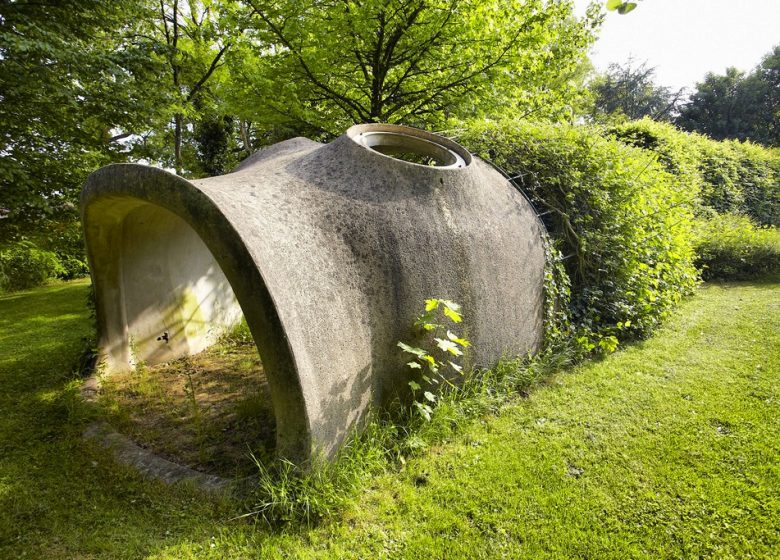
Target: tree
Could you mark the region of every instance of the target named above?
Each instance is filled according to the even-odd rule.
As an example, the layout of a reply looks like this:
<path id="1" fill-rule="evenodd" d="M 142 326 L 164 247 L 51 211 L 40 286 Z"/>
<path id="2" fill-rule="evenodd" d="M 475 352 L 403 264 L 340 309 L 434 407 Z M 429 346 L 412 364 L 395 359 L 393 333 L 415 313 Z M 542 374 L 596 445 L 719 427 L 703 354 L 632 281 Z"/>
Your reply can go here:
<path id="1" fill-rule="evenodd" d="M 596 6 L 585 21 L 574 19 L 570 2 L 480 0 L 287 0 L 271 3 L 250 0 L 253 37 L 261 47 L 252 50 L 253 57 L 236 70 L 262 100 L 261 119 L 294 124 L 334 135 L 353 122 L 402 122 L 440 127 L 452 115 L 465 116 L 505 112 L 532 113 L 560 118 L 569 102 L 579 96 L 578 84 L 571 80 L 593 39 L 593 29 L 598 19 Z"/>
<path id="2" fill-rule="evenodd" d="M 51 225 L 74 221 L 78 215 L 75 203 L 85 176 L 91 170 L 109 161 L 123 159 L 126 150 L 120 141 L 126 136 L 120 131 L 145 126 L 155 112 L 154 91 L 147 87 L 160 72 L 152 43 L 139 33 L 136 24 L 146 16 L 143 0 L 128 0 L 119 4 L 108 0 L 61 0 L 56 2 L 3 2 L 0 8 L 0 155 L 0 243 L 15 239 L 24 233 L 59 230 Z"/>
<path id="3" fill-rule="evenodd" d="M 644 63 L 634 67 L 631 59 L 624 65 L 610 64 L 606 73 L 595 78 L 589 86 L 594 98 L 593 107 L 591 113 L 594 118 L 599 119 L 605 116 L 622 115 L 631 120 L 636 120 L 646 117 L 661 121 L 670 120 L 674 114 L 683 94 L 684 90 L 673 91 L 670 88 L 656 85 L 654 81 L 654 68 L 650 68 Z"/>
<path id="4" fill-rule="evenodd" d="M 761 63 L 754 72 L 756 79 L 764 84 L 762 109 L 761 130 L 754 133 L 756 141 L 780 147 L 780 44 L 764 57 Z"/>
<path id="5" fill-rule="evenodd" d="M 173 152 L 171 163 L 178 174 L 182 173 L 184 165 L 182 151 L 185 124 L 188 119 L 196 121 L 203 116 L 213 124 L 220 119 L 208 114 L 213 105 L 208 86 L 220 77 L 225 55 L 240 35 L 240 31 L 235 24 L 236 2 L 193 1 L 185 2 L 174 0 L 168 3 L 164 0 L 160 0 L 156 29 L 161 36 L 172 95 L 171 111 Z"/>
<path id="6" fill-rule="evenodd" d="M 681 110 L 676 122 L 681 128 L 706 134 L 715 139 L 728 139 L 749 140 L 773 146 L 780 146 L 780 45 L 765 56 L 762 61 L 754 70 L 747 74 L 734 68 L 729 68 L 724 75 L 708 73 L 703 82 L 697 84 L 697 89 Z"/>
<path id="7" fill-rule="evenodd" d="M 687 130 L 693 130 L 706 134 L 715 139 L 736 138 L 742 140 L 746 138 L 751 126 L 750 110 L 746 102 L 744 86 L 745 74 L 733 67 L 728 68 L 725 75 L 707 74 L 703 82 L 697 83 L 697 89 L 682 109 L 676 124 Z"/>

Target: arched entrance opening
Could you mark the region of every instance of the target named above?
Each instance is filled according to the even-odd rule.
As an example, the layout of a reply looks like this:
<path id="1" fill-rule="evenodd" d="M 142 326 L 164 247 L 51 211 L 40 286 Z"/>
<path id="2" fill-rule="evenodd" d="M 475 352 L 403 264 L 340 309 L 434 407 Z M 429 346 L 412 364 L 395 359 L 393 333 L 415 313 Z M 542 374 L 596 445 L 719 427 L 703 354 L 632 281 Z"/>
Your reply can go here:
<path id="1" fill-rule="evenodd" d="M 275 416 L 265 368 L 233 287 L 209 247 L 189 223 L 168 209 L 131 197 L 111 197 L 95 203 L 90 235 L 93 264 L 105 280 L 97 285 L 105 368 L 98 399 L 114 428 L 159 456 L 195 470 L 226 477 L 246 476 L 255 470 L 252 456 L 265 461 L 275 452 Z"/>

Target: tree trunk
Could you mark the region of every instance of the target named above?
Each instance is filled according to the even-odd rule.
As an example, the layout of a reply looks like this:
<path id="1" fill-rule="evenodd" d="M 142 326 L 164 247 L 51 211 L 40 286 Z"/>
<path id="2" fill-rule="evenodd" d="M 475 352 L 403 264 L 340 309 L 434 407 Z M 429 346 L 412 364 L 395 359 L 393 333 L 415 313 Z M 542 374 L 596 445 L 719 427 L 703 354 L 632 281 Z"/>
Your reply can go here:
<path id="1" fill-rule="evenodd" d="M 243 120 L 239 120 L 239 126 L 240 134 L 244 150 L 248 153 L 246 154 L 251 154 L 251 146 L 249 138 L 249 123 Z"/>
<path id="2" fill-rule="evenodd" d="M 182 156 L 181 152 L 182 144 L 182 128 L 183 116 L 177 113 L 174 117 L 174 167 L 177 175 L 181 175 L 182 169 Z"/>

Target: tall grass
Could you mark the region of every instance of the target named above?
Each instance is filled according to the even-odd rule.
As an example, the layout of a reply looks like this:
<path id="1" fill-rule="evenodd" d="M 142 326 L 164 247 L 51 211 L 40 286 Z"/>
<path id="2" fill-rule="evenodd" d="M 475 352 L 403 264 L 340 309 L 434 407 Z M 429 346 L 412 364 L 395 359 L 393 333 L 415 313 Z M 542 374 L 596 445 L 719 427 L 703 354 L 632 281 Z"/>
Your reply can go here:
<path id="1" fill-rule="evenodd" d="M 495 412 L 509 400 L 527 395 L 529 389 L 548 378 L 550 374 L 574 363 L 579 357 L 577 346 L 572 344 L 548 349 L 534 356 L 501 361 L 492 369 L 476 370 L 466 374 L 463 383 L 442 393 L 429 421 L 418 413 L 416 408 L 397 402 L 385 412 L 373 411 L 365 424 L 348 439 L 335 458 L 316 457 L 309 464 L 300 466 L 282 458 L 268 465 L 256 459 L 258 481 L 251 495 L 248 515 L 272 526 L 291 524 L 315 525 L 324 518 L 342 509 L 354 496 L 368 478 L 391 469 L 403 468 L 406 461 L 438 443 L 448 440 L 475 419 Z"/>

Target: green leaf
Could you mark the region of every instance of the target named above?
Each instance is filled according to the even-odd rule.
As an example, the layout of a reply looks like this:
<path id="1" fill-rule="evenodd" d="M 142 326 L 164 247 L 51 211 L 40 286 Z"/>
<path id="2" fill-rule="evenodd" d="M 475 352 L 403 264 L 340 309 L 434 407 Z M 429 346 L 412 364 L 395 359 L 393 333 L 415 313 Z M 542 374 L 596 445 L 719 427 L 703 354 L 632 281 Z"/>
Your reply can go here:
<path id="1" fill-rule="evenodd" d="M 462 317 L 457 311 L 452 309 L 448 306 L 445 306 L 443 310 L 444 314 L 451 319 L 454 323 L 459 323 L 462 321 Z"/>
<path id="2" fill-rule="evenodd" d="M 617 8 L 618 13 L 622 15 L 624 15 L 634 10 L 637 6 L 637 4 L 633 2 L 626 2 Z"/>
<path id="3" fill-rule="evenodd" d="M 438 338 L 433 339 L 437 342 L 437 346 L 442 350 L 447 352 L 453 355 L 458 356 L 462 355 L 462 352 L 455 343 L 449 340 Z"/>
<path id="4" fill-rule="evenodd" d="M 421 387 L 417 382 L 413 381 L 409 381 L 408 384 L 411 389 L 416 392 L 417 391 L 421 389 Z"/>
<path id="5" fill-rule="evenodd" d="M 428 312 L 432 311 L 438 308 L 440 303 L 440 300 L 436 299 L 427 299 L 425 302 L 425 311 Z"/>
<path id="6" fill-rule="evenodd" d="M 429 331 L 439 327 L 439 325 L 435 323 L 435 317 L 433 313 L 425 313 L 417 318 L 414 324 L 417 327 Z"/>
<path id="7" fill-rule="evenodd" d="M 619 344 L 619 342 L 617 338 L 613 336 L 608 336 L 599 340 L 598 344 L 601 349 L 607 354 L 615 352 Z"/>
<path id="8" fill-rule="evenodd" d="M 409 345 L 402 342 L 398 342 L 397 346 L 401 348 L 405 352 L 415 355 L 422 359 L 426 359 L 427 353 L 425 350 L 415 347 Z"/>
<path id="9" fill-rule="evenodd" d="M 428 391 L 424 392 L 424 397 L 428 400 L 432 402 L 435 402 L 436 400 L 436 396 L 432 393 Z"/>
<path id="10" fill-rule="evenodd" d="M 431 419 L 431 415 L 432 409 L 426 404 L 419 402 L 415 401 L 414 404 L 423 417 L 428 421 L 432 420 Z"/>
<path id="11" fill-rule="evenodd" d="M 617 9 L 623 4 L 623 0 L 607 0 L 606 7 L 608 10 L 613 11 Z"/>
<path id="12" fill-rule="evenodd" d="M 448 338 L 454 342 L 462 346 L 463 347 L 468 347 L 472 344 L 467 340 L 462 338 L 456 337 L 458 336 L 448 330 L 447 333 Z"/>

